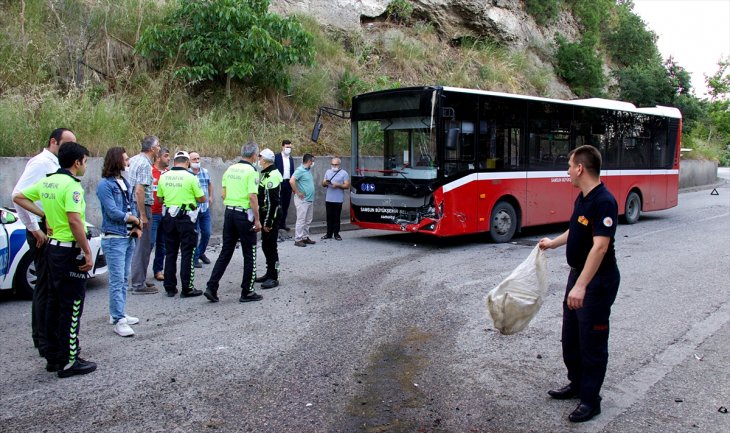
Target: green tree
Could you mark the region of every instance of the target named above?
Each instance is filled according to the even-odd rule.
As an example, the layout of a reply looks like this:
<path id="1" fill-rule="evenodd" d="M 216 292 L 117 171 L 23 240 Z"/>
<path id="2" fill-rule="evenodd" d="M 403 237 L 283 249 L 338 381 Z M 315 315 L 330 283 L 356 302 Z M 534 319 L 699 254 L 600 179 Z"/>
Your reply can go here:
<path id="1" fill-rule="evenodd" d="M 618 62 L 625 66 L 637 65 L 649 62 L 659 54 L 655 44 L 656 40 L 656 35 L 651 31 L 646 28 L 646 25 L 640 17 L 633 13 L 633 3 L 629 1 L 617 5 L 616 10 L 618 19 L 616 24 L 605 37 L 605 43 L 612 57 Z"/>
<path id="2" fill-rule="evenodd" d="M 556 56 L 557 64 L 556 71 L 569 85 L 576 94 L 582 97 L 600 95 L 604 86 L 603 63 L 596 50 L 596 39 L 588 35 L 584 35 L 580 42 L 570 43 L 561 35 L 557 35 L 558 50 Z"/>
<path id="3" fill-rule="evenodd" d="M 668 73 L 670 83 L 675 90 L 675 95 L 690 95 L 691 91 L 691 76 L 689 72 L 675 61 L 671 56 L 665 61 L 664 65 Z"/>
<path id="4" fill-rule="evenodd" d="M 637 106 L 648 107 L 659 105 L 672 105 L 675 94 L 675 90 L 670 83 L 669 76 L 667 71 L 660 62 L 656 61 L 649 64 L 631 66 L 618 70 L 615 74 L 618 83 L 620 99 L 626 101 L 631 102 Z"/>
<path id="5" fill-rule="evenodd" d="M 268 12 L 269 0 L 179 0 L 161 24 L 151 26 L 146 29 L 136 47 L 139 53 L 158 62 L 174 59 L 175 77 L 190 83 L 196 83 L 201 81 L 226 79 L 226 94 L 230 96 L 231 79 L 243 80 L 252 86 L 283 88 L 288 86 L 288 66 L 296 64 L 311 64 L 314 54 L 312 37 L 295 17 L 284 18 Z"/>
<path id="6" fill-rule="evenodd" d="M 730 56 L 729 58 L 723 59 L 718 62 L 718 71 L 714 74 L 710 76 L 705 75 L 705 82 L 712 100 L 715 100 L 730 93 L 730 72 L 728 72 L 728 68 L 730 65 Z"/>

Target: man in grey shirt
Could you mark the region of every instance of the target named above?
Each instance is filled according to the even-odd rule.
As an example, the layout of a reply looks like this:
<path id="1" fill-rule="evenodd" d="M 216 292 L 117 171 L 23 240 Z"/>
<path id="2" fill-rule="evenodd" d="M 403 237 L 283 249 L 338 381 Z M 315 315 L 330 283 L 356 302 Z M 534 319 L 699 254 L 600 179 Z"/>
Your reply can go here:
<path id="1" fill-rule="evenodd" d="M 146 282 L 147 269 L 149 264 L 151 249 L 151 228 L 152 222 L 151 207 L 153 203 L 153 186 L 152 163 L 160 148 L 159 139 L 155 136 L 146 136 L 141 142 L 141 152 L 130 159 L 129 174 L 129 180 L 133 193 L 133 206 L 136 206 L 142 226 L 142 233 L 136 244 L 132 260 L 130 282 L 132 294 L 153 294 L 159 292 L 154 284 Z"/>

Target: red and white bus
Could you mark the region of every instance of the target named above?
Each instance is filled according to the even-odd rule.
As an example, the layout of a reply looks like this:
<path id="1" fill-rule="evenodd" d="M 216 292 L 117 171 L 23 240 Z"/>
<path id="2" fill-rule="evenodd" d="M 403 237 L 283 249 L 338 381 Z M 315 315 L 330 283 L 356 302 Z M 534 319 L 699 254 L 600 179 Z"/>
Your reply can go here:
<path id="1" fill-rule="evenodd" d="M 354 98 L 350 115 L 352 124 L 352 160 L 351 219 L 354 224 L 366 228 L 424 233 L 440 237 L 486 232 L 497 242 L 507 242 L 523 227 L 568 221 L 576 194 L 567 174 L 567 152 L 581 145 L 590 144 L 600 149 L 604 160 L 600 177 L 619 202 L 619 212 L 629 224 L 635 223 L 642 212 L 677 206 L 681 118 L 679 110 L 669 107 L 637 108 L 631 103 L 600 99 L 589 99 L 569 101 L 449 87 L 432 86 L 396 89 L 362 94 Z"/>

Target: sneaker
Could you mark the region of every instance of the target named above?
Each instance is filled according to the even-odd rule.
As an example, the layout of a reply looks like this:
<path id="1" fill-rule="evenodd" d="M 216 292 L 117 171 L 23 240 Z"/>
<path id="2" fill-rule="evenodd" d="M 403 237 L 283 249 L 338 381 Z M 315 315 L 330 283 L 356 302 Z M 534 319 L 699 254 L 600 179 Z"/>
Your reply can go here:
<path id="1" fill-rule="evenodd" d="M 325 235 L 321 237 L 321 240 L 325 240 L 333 238 L 331 237 L 333 236 Z"/>
<path id="2" fill-rule="evenodd" d="M 206 289 L 206 290 L 203 294 L 209 301 L 215 303 L 215 302 L 219 302 L 219 299 L 216 292 L 209 289 Z"/>
<path id="3" fill-rule="evenodd" d="M 123 337 L 128 337 L 134 335 L 134 331 L 129 325 L 127 321 L 126 317 L 117 321 L 117 322 L 114 326 L 114 332 Z"/>
<path id="4" fill-rule="evenodd" d="M 316 242 L 311 240 L 310 238 L 304 238 L 302 241 L 306 244 L 316 244 Z"/>
<path id="5" fill-rule="evenodd" d="M 247 294 L 240 297 L 239 302 L 248 302 L 259 301 L 263 299 L 263 296 L 253 292 Z"/>
<path id="6" fill-rule="evenodd" d="M 302 247 L 306 247 L 306 243 L 303 241 L 295 241 L 294 244 L 295 246 Z"/>
<path id="7" fill-rule="evenodd" d="M 128 326 L 129 325 L 134 325 L 139 323 L 139 319 L 135 317 L 126 315 L 123 317 L 126 318 Z M 112 316 L 110 316 L 109 321 L 109 323 L 113 325 L 114 324 L 114 320 Z"/>
<path id="8" fill-rule="evenodd" d="M 262 283 L 270 279 L 267 274 L 264 275 L 260 277 L 257 277 L 255 280 L 256 283 Z"/>
<path id="9" fill-rule="evenodd" d="M 145 282 L 145 286 L 148 288 L 152 288 L 157 286 L 154 283 L 150 282 Z"/>
<path id="10" fill-rule="evenodd" d="M 164 273 L 160 271 L 161 272 L 157 272 L 154 274 L 154 278 L 158 281 L 164 281 Z"/>
<path id="11" fill-rule="evenodd" d="M 278 280 L 273 279 L 269 279 L 261 284 L 261 289 L 269 289 L 277 287 L 279 285 Z"/>
<path id="12" fill-rule="evenodd" d="M 194 267 L 197 268 L 202 268 L 202 265 L 199 260 L 194 260 Z"/>
<path id="13" fill-rule="evenodd" d="M 67 368 L 64 368 L 57 371 L 57 376 L 60 378 L 67 378 L 76 375 L 82 375 L 90 373 L 96 370 L 97 366 L 95 362 L 87 361 L 79 357 L 75 360 L 73 364 Z"/>
<path id="14" fill-rule="evenodd" d="M 186 292 L 184 291 L 180 293 L 180 297 L 182 298 L 195 297 L 202 295 L 204 293 L 200 290 L 196 289 L 192 289 Z"/>
<path id="15" fill-rule="evenodd" d="M 199 258 L 203 263 L 207 265 L 207 264 L 211 264 L 211 260 L 204 254 L 201 254 Z"/>
<path id="16" fill-rule="evenodd" d="M 134 295 L 139 295 L 154 294 L 158 293 L 159 290 L 155 287 L 142 287 L 140 288 L 133 288 L 130 292 Z"/>

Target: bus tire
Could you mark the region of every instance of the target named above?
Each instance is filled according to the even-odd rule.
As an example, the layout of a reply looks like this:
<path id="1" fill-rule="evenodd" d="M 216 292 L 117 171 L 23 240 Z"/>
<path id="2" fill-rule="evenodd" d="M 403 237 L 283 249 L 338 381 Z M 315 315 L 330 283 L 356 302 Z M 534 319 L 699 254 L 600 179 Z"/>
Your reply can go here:
<path id="1" fill-rule="evenodd" d="M 21 259 L 15 272 L 13 285 L 16 296 L 22 299 L 32 299 L 37 278 L 33 256 L 29 251 Z"/>
<path id="2" fill-rule="evenodd" d="M 495 243 L 502 243 L 510 241 L 516 232 L 517 226 L 517 215 L 513 206 L 509 203 L 505 201 L 500 201 L 493 207 L 490 219 L 490 227 L 489 232 L 490 236 Z"/>
<path id="3" fill-rule="evenodd" d="M 642 205 L 640 196 L 635 192 L 631 191 L 628 195 L 626 200 L 625 209 L 624 220 L 626 224 L 635 224 L 640 219 Z"/>

